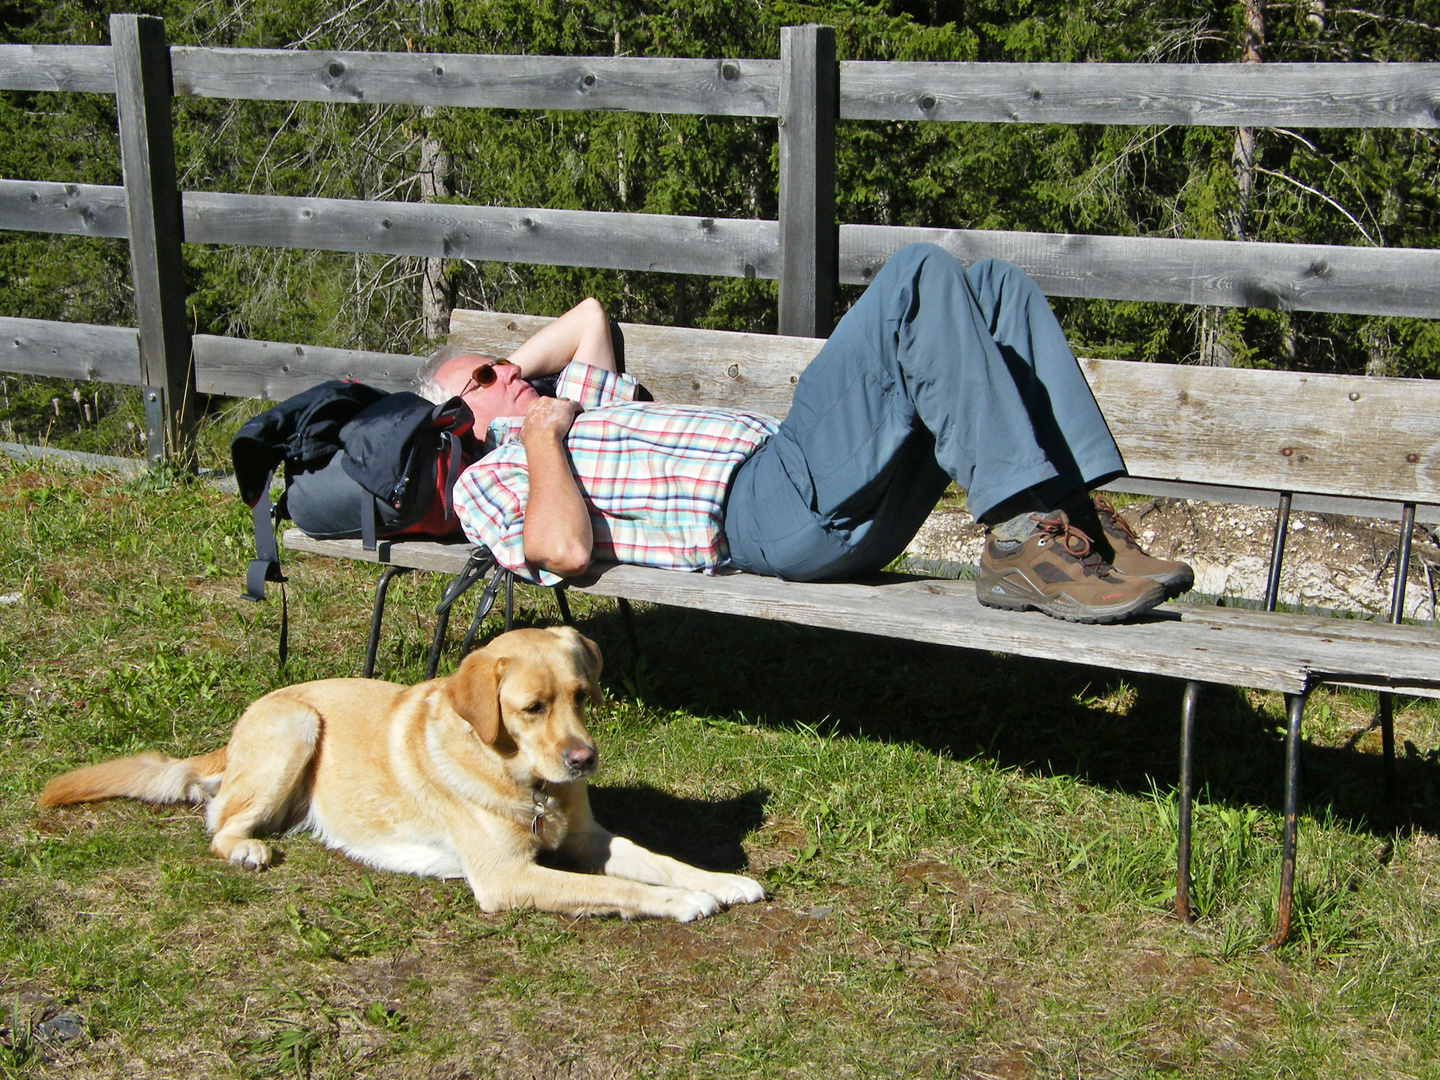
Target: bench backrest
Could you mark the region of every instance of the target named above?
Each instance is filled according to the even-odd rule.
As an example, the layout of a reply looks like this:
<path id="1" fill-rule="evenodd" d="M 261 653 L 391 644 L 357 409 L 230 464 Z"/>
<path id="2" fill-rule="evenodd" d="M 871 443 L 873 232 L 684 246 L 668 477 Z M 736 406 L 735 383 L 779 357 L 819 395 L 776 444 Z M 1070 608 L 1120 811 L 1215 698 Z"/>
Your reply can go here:
<path id="1" fill-rule="evenodd" d="M 1440 506 L 1440 381 L 1170 365 L 1088 359 L 1081 361 L 1134 479 L 1177 484 L 1176 494 L 1189 484 L 1215 492 L 1287 492 L 1374 504 L 1414 503 L 1431 508 Z M 742 408 L 784 417 L 797 378 L 823 343 L 820 339 L 624 324 L 626 366 L 659 400 Z M 481 353 L 504 356 L 549 320 L 537 317 L 457 309 L 452 315 L 450 340 Z M 1383 513 L 1387 507 L 1334 505 L 1333 509 Z M 1436 513 L 1421 513 L 1420 520 L 1435 520 Z M 1224 501 L 1266 501 L 1232 497 Z"/>

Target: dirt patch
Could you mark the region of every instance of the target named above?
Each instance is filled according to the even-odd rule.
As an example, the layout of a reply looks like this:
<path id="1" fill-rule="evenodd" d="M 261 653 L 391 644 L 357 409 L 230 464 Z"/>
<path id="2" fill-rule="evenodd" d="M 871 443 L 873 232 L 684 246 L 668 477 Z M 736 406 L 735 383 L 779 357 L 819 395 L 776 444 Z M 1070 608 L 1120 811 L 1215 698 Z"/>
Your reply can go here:
<path id="1" fill-rule="evenodd" d="M 1275 514 L 1265 509 L 1155 497 L 1121 509 L 1147 551 L 1159 557 L 1188 561 L 1196 571 L 1195 592 L 1210 598 L 1263 600 L 1267 587 Z M 1389 616 L 1399 540 L 1399 525 L 1391 522 L 1298 512 L 1292 514 L 1282 565 L 1280 596 L 1281 604 L 1361 613 L 1385 618 Z M 965 511 L 941 509 L 933 513 L 907 550 L 907 556 L 972 566 L 979 561 L 984 532 Z M 1435 619 L 1440 579 L 1440 539 L 1426 526 L 1416 527 L 1405 599 L 1405 615 L 1420 620 Z"/>

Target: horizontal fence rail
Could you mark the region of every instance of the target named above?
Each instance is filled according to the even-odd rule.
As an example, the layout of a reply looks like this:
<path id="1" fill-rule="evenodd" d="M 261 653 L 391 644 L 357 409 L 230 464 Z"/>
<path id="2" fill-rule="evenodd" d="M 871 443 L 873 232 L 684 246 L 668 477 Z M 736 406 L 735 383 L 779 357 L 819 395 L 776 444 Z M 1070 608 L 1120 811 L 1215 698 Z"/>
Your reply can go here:
<path id="1" fill-rule="evenodd" d="M 984 258 L 1000 258 L 1021 265 L 1047 295 L 1357 314 L 1440 317 L 1440 250 L 1377 248 L 1090 235 L 840 225 L 840 281 L 865 285 L 896 249 L 910 242 L 934 241 L 968 263 Z"/>
<path id="2" fill-rule="evenodd" d="M 850 61 L 840 63 L 840 114 L 843 119 L 965 121 L 997 123 L 1361 128 L 1369 127 L 1440 128 L 1440 73 L 1434 63 L 1241 64 L 941 63 Z"/>
<path id="3" fill-rule="evenodd" d="M 1440 128 L 1440 75 L 1430 63 L 1259 64 L 1042 64 L 846 61 L 839 63 L 841 119 L 1032 123 L 1345 128 L 1354 127 Z M 628 111 L 778 117 L 780 61 L 740 59 L 711 60 L 257 50 L 177 46 L 170 50 L 175 94 L 217 98 L 531 109 Z M 0 89 L 114 93 L 113 63 L 107 46 L 47 46 L 0 44 Z"/>
<path id="4" fill-rule="evenodd" d="M 1131 237 L 841 225 L 839 279 L 846 284 L 866 284 L 895 250 L 910 242 L 933 241 L 967 262 L 998 257 L 1022 266 L 1048 294 L 1057 296 L 1431 318 L 1440 317 L 1440 251 Z M 187 242 L 232 244 L 770 279 L 778 278 L 779 223 L 772 221 L 267 196 L 186 191 L 182 197 Z M 0 180 L 0 228 L 119 238 L 128 236 L 123 188 Z"/>
<path id="5" fill-rule="evenodd" d="M 236 244 L 604 268 L 773 279 L 777 277 L 778 224 L 773 221 L 474 206 L 460 204 L 382 202 L 185 192 L 182 197 L 187 242 Z"/>
<path id="6" fill-rule="evenodd" d="M 181 199 L 186 242 L 449 258 L 769 279 L 778 278 L 779 225 L 774 221 L 476 206 L 460 204 L 344 200 L 184 191 Z M 0 180 L 0 229 L 125 239 L 130 234 L 123 187 Z"/>
<path id="7" fill-rule="evenodd" d="M 326 380 L 336 378 L 357 380 L 388 391 L 412 389 L 415 372 L 423 360 L 417 356 L 242 339 L 211 335 L 195 335 L 194 346 L 197 392 L 278 401 Z"/>
<path id="8" fill-rule="evenodd" d="M 0 365 L 4 370 L 24 374 L 134 386 L 142 385 L 140 370 L 139 336 L 137 329 L 0 316 Z"/>
<path id="9" fill-rule="evenodd" d="M 217 98 L 557 110 L 626 111 L 761 117 L 778 116 L 780 62 L 772 60 L 721 60 L 341 52 L 173 47 L 171 53 L 175 94 Z"/>
<path id="10" fill-rule="evenodd" d="M 0 229 L 112 238 L 128 238 L 129 234 L 125 188 L 118 186 L 91 185 L 0 179 Z"/>
<path id="11" fill-rule="evenodd" d="M 0 44 L 0 90 L 39 91 L 59 91 L 114 94 L 116 87 L 112 49 L 108 46 L 76 46 Z"/>

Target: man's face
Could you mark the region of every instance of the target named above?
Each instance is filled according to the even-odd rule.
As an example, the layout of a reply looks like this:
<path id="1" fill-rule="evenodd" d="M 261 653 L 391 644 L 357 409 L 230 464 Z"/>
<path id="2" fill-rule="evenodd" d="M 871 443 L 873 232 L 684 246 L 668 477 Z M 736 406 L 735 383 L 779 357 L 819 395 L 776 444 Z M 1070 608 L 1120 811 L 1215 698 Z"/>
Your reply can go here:
<path id="1" fill-rule="evenodd" d="M 440 367 L 435 376 L 437 384 L 449 394 L 461 397 L 470 408 L 475 417 L 477 432 L 483 433 L 493 419 L 505 416 L 523 416 L 529 407 L 540 395 L 522 378 L 520 368 L 506 362 L 470 354 L 452 358 Z"/>

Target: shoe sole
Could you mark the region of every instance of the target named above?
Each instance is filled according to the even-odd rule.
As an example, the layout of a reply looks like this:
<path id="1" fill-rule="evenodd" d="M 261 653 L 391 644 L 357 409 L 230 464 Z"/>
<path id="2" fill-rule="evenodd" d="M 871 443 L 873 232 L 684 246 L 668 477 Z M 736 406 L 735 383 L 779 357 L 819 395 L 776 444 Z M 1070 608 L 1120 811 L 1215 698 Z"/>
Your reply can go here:
<path id="1" fill-rule="evenodd" d="M 1120 604 L 1104 606 L 1082 604 L 1062 592 L 1049 597 L 1037 591 L 1022 577 L 1012 574 L 991 574 L 977 578 L 977 598 L 983 606 L 1012 611 L 1036 610 L 1048 616 L 1066 621 L 1089 624 L 1111 624 L 1151 610 L 1166 600 L 1166 589 L 1157 580 L 1144 592 Z"/>
<path id="2" fill-rule="evenodd" d="M 1174 599 L 1191 590 L 1194 584 L 1194 577 L 1193 570 L 1188 569 L 1177 571 L 1169 575 L 1146 575 L 1151 579 L 1162 586 L 1166 600 Z"/>

